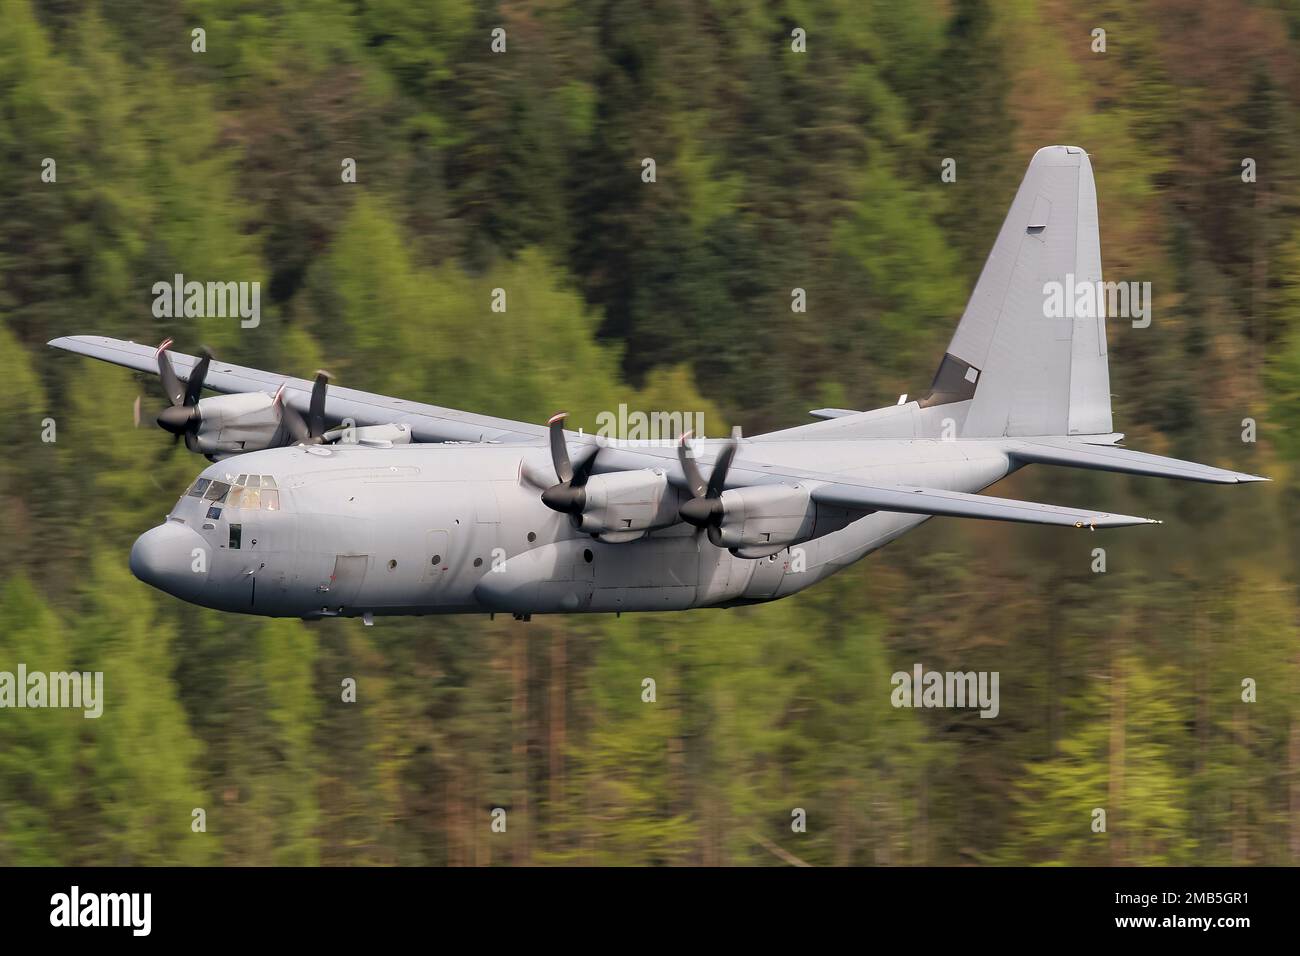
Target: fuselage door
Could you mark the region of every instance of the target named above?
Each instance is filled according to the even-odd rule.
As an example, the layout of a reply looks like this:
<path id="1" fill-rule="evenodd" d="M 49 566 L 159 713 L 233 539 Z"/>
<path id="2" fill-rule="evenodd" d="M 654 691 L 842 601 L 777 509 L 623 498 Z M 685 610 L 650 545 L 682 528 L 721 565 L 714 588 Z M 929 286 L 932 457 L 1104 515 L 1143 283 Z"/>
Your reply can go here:
<path id="1" fill-rule="evenodd" d="M 354 604 L 364 581 L 369 561 L 369 555 L 338 555 L 326 599 L 328 607 L 349 607 Z"/>

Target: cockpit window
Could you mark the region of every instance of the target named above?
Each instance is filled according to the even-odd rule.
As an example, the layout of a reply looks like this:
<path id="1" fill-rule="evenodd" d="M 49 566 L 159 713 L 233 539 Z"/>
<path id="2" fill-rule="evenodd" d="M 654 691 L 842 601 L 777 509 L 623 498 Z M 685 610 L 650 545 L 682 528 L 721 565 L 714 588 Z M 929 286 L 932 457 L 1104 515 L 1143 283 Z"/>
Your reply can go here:
<path id="1" fill-rule="evenodd" d="M 227 500 L 227 507 L 253 510 L 257 509 L 275 511 L 280 510 L 280 502 L 275 480 L 270 476 L 242 475 L 231 488 Z"/>
<path id="2" fill-rule="evenodd" d="M 212 481 L 203 496 L 204 500 L 213 502 L 218 504 L 225 500 L 227 493 L 231 486 L 221 481 Z"/>
<path id="3" fill-rule="evenodd" d="M 201 497 L 211 483 L 210 479 L 199 477 L 186 493 L 190 496 L 197 497 Z"/>

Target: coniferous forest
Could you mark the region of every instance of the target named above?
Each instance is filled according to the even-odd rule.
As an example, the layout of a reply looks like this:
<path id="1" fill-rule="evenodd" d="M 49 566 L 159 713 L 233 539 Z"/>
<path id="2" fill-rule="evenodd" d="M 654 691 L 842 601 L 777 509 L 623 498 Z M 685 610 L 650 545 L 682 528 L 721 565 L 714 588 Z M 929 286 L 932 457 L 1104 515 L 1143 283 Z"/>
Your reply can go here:
<path id="1" fill-rule="evenodd" d="M 1300 127 L 1300 4 L 1294 0 L 1102 0 L 899 0 L 171 0 L 0 0 L 0 664 L 104 672 L 104 714 L 0 709 L 0 864 L 617 865 L 1300 864 Z M 135 580 L 126 555 L 206 464 L 153 425 L 159 381 L 47 348 L 52 337 L 86 332 L 215 352 L 225 360 L 421 401 L 537 423 L 566 408 L 576 429 L 617 408 L 703 413 L 711 436 L 792 427 L 816 407 L 875 408 L 928 386 L 1033 151 L 1054 142 L 1084 146 L 1096 171 L 1106 278 L 1152 283 L 1151 323 L 1108 322 L 1115 427 L 1133 448 L 1272 477 L 1242 489 L 1033 467 L 993 487 L 992 494 L 1160 517 L 1164 525 L 1093 533 L 941 518 L 797 597 L 763 606 L 657 615 L 421 618 L 298 622 L 225 614 L 184 604 Z M 154 317 L 152 286 L 177 274 L 261 283 L 261 323 Z M 999 671 L 1001 713 L 894 708 L 890 675 L 919 663 L 938 671 Z"/>

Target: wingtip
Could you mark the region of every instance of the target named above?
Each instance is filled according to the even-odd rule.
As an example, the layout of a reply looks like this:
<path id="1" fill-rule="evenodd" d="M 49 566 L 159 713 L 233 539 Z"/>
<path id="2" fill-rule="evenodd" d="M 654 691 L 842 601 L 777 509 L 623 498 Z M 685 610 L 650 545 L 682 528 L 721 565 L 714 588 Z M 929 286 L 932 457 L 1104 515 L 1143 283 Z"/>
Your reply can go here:
<path id="1" fill-rule="evenodd" d="M 1076 521 L 1074 527 L 1092 530 L 1111 528 L 1137 526 L 1151 524 L 1163 524 L 1162 520 L 1136 516 L 1113 514 L 1099 514 L 1090 521 Z"/>
<path id="2" fill-rule="evenodd" d="M 1131 520 L 1131 525 L 1137 526 L 1144 525 L 1159 525 L 1165 523 L 1160 519 L 1154 519 L 1143 517 L 1134 516 Z"/>

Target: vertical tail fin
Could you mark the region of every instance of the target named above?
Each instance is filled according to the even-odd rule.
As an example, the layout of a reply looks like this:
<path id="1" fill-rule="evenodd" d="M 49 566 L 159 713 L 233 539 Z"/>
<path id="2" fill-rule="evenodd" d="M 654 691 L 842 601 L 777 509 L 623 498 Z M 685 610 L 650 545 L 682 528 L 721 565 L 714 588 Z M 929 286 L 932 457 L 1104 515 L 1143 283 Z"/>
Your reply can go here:
<path id="1" fill-rule="evenodd" d="M 1086 283 L 1096 287 L 1102 279 L 1095 183 L 1088 155 L 1078 146 L 1049 146 L 1034 155 L 923 405 L 970 401 L 960 433 L 966 437 L 983 437 L 1104 434 L 1112 430 L 1103 304 L 1099 301 L 1087 317 L 1048 318 L 1045 309 L 1047 283 L 1060 283 L 1066 297 Z"/>

